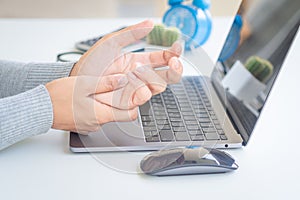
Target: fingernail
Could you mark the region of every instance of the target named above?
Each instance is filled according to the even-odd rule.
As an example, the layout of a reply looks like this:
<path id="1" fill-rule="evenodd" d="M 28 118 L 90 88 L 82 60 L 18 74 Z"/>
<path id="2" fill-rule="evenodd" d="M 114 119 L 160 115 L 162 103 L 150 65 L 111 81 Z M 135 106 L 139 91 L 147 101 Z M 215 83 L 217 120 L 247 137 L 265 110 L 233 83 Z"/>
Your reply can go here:
<path id="1" fill-rule="evenodd" d="M 131 72 L 128 72 L 128 77 L 129 77 L 134 80 L 138 78 Z"/>
<path id="2" fill-rule="evenodd" d="M 126 76 L 122 76 L 118 81 L 118 85 L 121 86 L 125 86 L 128 82 L 128 80 Z"/>

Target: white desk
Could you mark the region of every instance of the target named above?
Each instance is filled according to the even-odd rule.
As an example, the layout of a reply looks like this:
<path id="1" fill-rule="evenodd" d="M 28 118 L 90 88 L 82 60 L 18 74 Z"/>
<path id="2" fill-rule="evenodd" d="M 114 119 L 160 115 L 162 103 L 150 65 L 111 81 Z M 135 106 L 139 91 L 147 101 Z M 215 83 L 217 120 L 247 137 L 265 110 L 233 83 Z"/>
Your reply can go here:
<path id="1" fill-rule="evenodd" d="M 299 91 L 299 72 L 298 60 L 295 55 L 290 63 L 291 67 L 283 70 L 270 98 L 273 103 L 266 107 L 262 116 L 254 131 L 252 139 L 247 147 L 240 149 L 227 151 L 235 157 L 240 167 L 236 172 L 224 174 L 171 177 L 150 177 L 142 175 L 124 173 L 106 166 L 89 154 L 73 154 L 68 149 L 68 134 L 60 131 L 51 131 L 47 134 L 28 139 L 0 152 L 0 199 L 12 199 L 134 199 L 216 199 L 297 199 L 299 187 L 300 169 L 300 152 L 298 147 L 300 138 L 299 129 L 300 94 L 292 91 Z M 124 20 L 0 20 L 0 58 L 28 61 L 54 61 L 57 53 L 71 49 L 75 41 L 95 36 L 104 31 L 123 25 L 139 21 L 138 19 Z M 104 153 L 95 155 L 100 157 L 107 163 L 135 172 L 140 159 L 146 154 L 144 153 Z M 300 52 L 300 41 L 295 48 Z M 211 43 L 211 50 L 216 43 Z M 226 36 L 218 36 L 222 40 Z"/>

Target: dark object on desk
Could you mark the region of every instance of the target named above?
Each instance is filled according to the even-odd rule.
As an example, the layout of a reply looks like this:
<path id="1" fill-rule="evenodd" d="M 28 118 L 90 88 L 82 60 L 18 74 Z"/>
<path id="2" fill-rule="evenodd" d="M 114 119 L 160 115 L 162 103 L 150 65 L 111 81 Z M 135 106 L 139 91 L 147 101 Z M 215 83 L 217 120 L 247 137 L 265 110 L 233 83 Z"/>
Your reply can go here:
<path id="1" fill-rule="evenodd" d="M 149 175 L 161 176 L 180 175 L 201 174 L 222 173 L 231 171 L 236 170 L 238 166 L 233 158 L 228 154 L 222 151 L 214 149 L 204 148 L 200 147 L 195 149 L 191 148 L 182 148 L 168 149 L 155 152 L 149 154 L 141 161 L 140 166 L 143 172 Z"/>
<path id="2" fill-rule="evenodd" d="M 105 36 L 105 35 L 110 34 L 110 33 L 106 33 L 108 34 L 101 35 L 97 37 L 93 38 L 78 42 L 75 45 L 76 49 L 81 50 L 79 51 L 84 51 L 84 52 L 86 51 L 92 46 L 99 40 Z M 112 33 L 115 32 L 119 31 L 127 27 L 125 26 L 111 32 Z"/>

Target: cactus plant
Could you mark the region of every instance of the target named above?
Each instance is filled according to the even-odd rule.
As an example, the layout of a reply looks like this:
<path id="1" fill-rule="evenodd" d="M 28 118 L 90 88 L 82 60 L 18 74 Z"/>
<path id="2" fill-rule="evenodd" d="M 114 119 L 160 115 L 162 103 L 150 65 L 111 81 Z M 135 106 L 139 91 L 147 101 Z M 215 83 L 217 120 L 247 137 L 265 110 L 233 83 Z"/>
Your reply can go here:
<path id="1" fill-rule="evenodd" d="M 171 46 L 174 42 L 180 38 L 180 30 L 175 27 L 170 27 L 166 28 L 163 24 L 155 24 L 153 30 L 148 34 L 147 38 L 147 42 L 150 44 L 156 45 Z"/>
<path id="2" fill-rule="evenodd" d="M 264 83 L 266 83 L 269 79 L 273 73 L 273 65 L 267 60 L 261 58 L 257 56 L 252 56 L 248 58 L 245 64 L 245 66 L 250 73 L 260 81 Z"/>
<path id="3" fill-rule="evenodd" d="M 174 42 L 180 38 L 180 32 L 178 28 L 174 27 L 167 27 L 169 28 L 165 28 L 165 29 L 162 36 L 162 45 L 165 46 L 171 46 Z"/>

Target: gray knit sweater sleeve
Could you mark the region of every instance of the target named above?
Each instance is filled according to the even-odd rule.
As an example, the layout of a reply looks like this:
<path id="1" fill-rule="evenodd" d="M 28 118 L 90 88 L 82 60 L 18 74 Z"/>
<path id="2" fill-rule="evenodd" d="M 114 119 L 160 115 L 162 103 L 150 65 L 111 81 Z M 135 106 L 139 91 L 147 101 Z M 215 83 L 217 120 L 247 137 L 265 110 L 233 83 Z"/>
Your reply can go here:
<path id="1" fill-rule="evenodd" d="M 28 137 L 40 134 L 45 133 L 50 129 L 53 121 L 53 113 L 51 100 L 47 90 L 44 85 L 46 83 L 59 78 L 65 77 L 69 75 L 74 63 L 24 63 L 5 61 L 0 61 L 0 150 Z"/>

